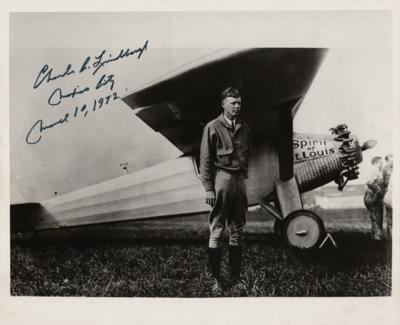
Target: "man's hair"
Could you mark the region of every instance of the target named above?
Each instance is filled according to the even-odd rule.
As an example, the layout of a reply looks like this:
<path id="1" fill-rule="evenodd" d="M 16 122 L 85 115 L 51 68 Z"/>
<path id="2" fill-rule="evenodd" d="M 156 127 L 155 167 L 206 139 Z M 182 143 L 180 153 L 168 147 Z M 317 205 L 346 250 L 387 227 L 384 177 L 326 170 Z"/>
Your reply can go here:
<path id="1" fill-rule="evenodd" d="M 372 165 L 374 165 L 380 161 L 381 159 L 382 161 L 382 157 L 376 156 L 372 158 L 371 161 Z"/>
<path id="2" fill-rule="evenodd" d="M 385 160 L 387 161 L 392 158 L 393 158 L 393 155 L 391 154 L 389 154 L 385 156 Z"/>
<path id="3" fill-rule="evenodd" d="M 241 96 L 241 95 L 239 90 L 233 87 L 229 87 L 222 91 L 221 96 L 221 103 L 226 97 L 230 97 L 237 98 Z"/>

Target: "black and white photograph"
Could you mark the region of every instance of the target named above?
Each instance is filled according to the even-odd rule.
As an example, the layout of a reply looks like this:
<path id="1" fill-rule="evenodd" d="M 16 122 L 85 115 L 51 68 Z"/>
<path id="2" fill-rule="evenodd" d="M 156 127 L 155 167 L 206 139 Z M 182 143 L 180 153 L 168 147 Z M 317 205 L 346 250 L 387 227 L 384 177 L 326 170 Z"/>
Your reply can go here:
<path id="1" fill-rule="evenodd" d="M 11 12 L 9 16 L 9 244 L 9 295 L 15 299 L 26 298 L 205 298 L 210 302 L 248 298 L 295 298 L 393 297 L 393 244 L 398 233 L 392 210 L 394 164 L 398 159 L 395 149 L 395 99 L 393 19 L 391 11 L 305 11 L 194 12 Z"/>

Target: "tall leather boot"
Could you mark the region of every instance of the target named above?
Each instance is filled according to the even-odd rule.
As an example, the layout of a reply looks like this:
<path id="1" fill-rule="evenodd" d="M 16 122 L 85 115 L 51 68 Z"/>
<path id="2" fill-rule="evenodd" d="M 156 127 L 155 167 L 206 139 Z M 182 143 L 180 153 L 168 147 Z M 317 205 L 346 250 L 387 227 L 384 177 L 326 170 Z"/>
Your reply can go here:
<path id="1" fill-rule="evenodd" d="M 241 261 L 242 255 L 242 250 L 241 246 L 235 246 L 229 245 L 229 260 L 231 276 L 232 280 L 240 281 L 240 278 Z"/>
<path id="2" fill-rule="evenodd" d="M 214 282 L 211 289 L 214 295 L 218 295 L 222 293 L 222 289 L 220 272 L 221 264 L 221 248 L 208 248 L 208 252 L 209 264 L 210 269 Z"/>

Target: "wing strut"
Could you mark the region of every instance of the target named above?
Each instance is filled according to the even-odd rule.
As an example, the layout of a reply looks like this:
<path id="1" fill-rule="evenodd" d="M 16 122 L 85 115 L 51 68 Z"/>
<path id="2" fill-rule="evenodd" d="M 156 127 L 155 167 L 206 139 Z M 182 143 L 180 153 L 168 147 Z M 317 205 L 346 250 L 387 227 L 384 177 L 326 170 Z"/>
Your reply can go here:
<path id="1" fill-rule="evenodd" d="M 293 106 L 287 105 L 290 106 L 281 110 L 278 119 L 279 128 L 278 143 L 279 165 L 279 170 L 280 180 L 287 181 L 293 177 L 293 125 L 292 110 Z"/>
<path id="2" fill-rule="evenodd" d="M 279 163 L 279 180 L 276 181 L 275 187 L 283 218 L 284 218 L 294 211 L 302 209 L 303 206 L 297 182 L 294 176 L 294 171 L 293 164 L 294 160 L 293 155 L 293 116 L 301 102 L 301 99 L 296 99 L 285 102 L 281 107 L 278 117 L 278 139 L 277 143 L 278 147 Z"/>

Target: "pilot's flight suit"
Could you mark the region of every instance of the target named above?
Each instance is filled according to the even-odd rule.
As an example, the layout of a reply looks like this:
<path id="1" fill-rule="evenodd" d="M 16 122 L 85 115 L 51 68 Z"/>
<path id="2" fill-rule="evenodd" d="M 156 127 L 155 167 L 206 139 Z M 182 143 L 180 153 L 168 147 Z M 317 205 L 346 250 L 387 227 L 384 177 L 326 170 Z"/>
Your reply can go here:
<path id="1" fill-rule="evenodd" d="M 205 126 L 200 150 L 200 174 L 205 191 L 215 191 L 216 199 L 209 216 L 210 233 L 209 248 L 209 255 L 211 267 L 215 277 L 219 278 L 220 250 L 220 238 L 227 224 L 230 237 L 229 243 L 231 270 L 233 277 L 239 277 L 240 271 L 241 249 L 241 237 L 246 221 L 246 215 L 248 206 L 245 179 L 248 175 L 248 159 L 250 152 L 250 129 L 245 123 L 238 121 L 232 126 L 222 113 L 218 118 L 214 119 Z"/>

